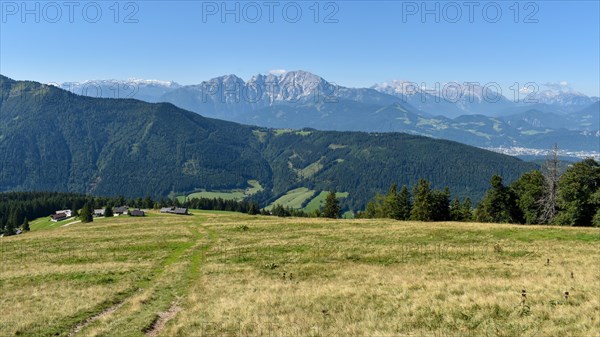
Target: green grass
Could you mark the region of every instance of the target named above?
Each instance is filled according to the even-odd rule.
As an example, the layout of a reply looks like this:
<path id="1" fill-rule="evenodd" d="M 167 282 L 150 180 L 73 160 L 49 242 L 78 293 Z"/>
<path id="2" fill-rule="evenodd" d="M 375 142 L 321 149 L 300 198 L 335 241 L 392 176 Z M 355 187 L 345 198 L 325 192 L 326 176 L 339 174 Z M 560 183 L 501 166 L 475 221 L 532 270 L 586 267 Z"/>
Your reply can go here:
<path id="1" fill-rule="evenodd" d="M 245 190 L 240 189 L 227 191 L 208 191 L 204 190 L 199 192 L 192 193 L 187 196 L 188 200 L 195 198 L 204 198 L 213 199 L 220 198 L 224 200 L 235 200 L 239 201 L 244 199 L 246 196 L 250 196 L 256 194 L 264 189 L 261 185 L 257 180 L 249 180 L 248 183 L 251 186 Z M 178 196 L 177 198 L 180 202 L 184 202 L 186 198 L 185 196 Z"/>
<path id="2" fill-rule="evenodd" d="M 549 129 L 547 129 L 543 131 L 537 130 L 529 130 L 521 131 L 521 134 L 523 135 L 532 136 L 530 135 L 542 134 L 547 133 L 553 131 Z"/>
<path id="3" fill-rule="evenodd" d="M 309 202 L 303 210 L 310 213 L 322 208 L 324 206 L 326 198 L 329 192 L 327 191 L 322 191 Z M 347 192 L 336 192 L 336 196 L 338 199 L 343 198 L 347 198 L 350 194 Z"/>
<path id="4" fill-rule="evenodd" d="M 436 129 L 441 130 L 447 129 L 449 127 L 444 122 L 436 119 L 427 119 L 419 117 L 417 124 L 417 126 L 430 126 Z"/>
<path id="5" fill-rule="evenodd" d="M 249 195 L 253 195 L 264 190 L 264 189 L 260 183 L 256 180 L 249 180 L 248 183 L 251 186 L 247 191 Z"/>
<path id="6" fill-rule="evenodd" d="M 310 178 L 320 171 L 323 167 L 323 164 L 321 163 L 322 159 L 319 160 L 309 165 L 302 169 L 297 169 L 295 170 L 299 178 L 304 179 Z"/>
<path id="7" fill-rule="evenodd" d="M 75 218 L 71 218 L 57 222 L 52 222 L 49 216 L 48 217 L 44 217 L 30 221 L 30 228 L 32 231 L 52 229 L 55 228 L 60 227 L 67 224 L 79 220 Z"/>
<path id="8" fill-rule="evenodd" d="M 245 196 L 243 191 L 221 192 L 216 192 L 205 191 L 201 192 L 198 192 L 188 195 L 188 199 L 199 198 L 207 198 L 212 199 L 217 198 L 221 198 L 225 200 L 240 200 L 244 198 Z"/>
<path id="9" fill-rule="evenodd" d="M 273 130 L 273 131 L 276 136 L 280 136 L 286 134 L 291 133 L 295 130 L 289 129 L 275 129 L 277 130 Z"/>
<path id="10" fill-rule="evenodd" d="M 160 317 L 169 317 L 156 336 L 467 336 L 568 336 L 589 337 L 600 331 L 600 285 L 598 281 L 600 229 L 465 223 L 427 223 L 386 220 L 336 220 L 251 216 L 229 212 L 191 210 L 193 216 L 177 216 L 154 213 L 144 218 L 121 217 L 101 218 L 89 224 L 76 223 L 67 227 L 51 226 L 45 218 L 31 221 L 38 228 L 22 235 L 0 239 L 0 334 L 10 336 L 66 336 L 79 326 L 76 336 L 122 336 L 145 337 Z M 526 304 L 521 304 L 521 289 L 527 289 Z M 567 300 L 563 295 L 566 290 L 571 294 Z"/>
<path id="11" fill-rule="evenodd" d="M 291 133 L 302 136 L 306 136 L 311 134 L 313 132 L 309 131 L 299 131 L 292 129 L 277 129 L 273 131 L 276 136 L 280 136 L 286 134 Z"/>
<path id="12" fill-rule="evenodd" d="M 310 198 L 315 194 L 315 191 L 304 187 L 302 187 L 287 192 L 285 195 L 279 198 L 265 209 L 270 210 L 274 206 L 278 204 L 284 207 L 284 208 L 289 207 L 295 209 L 300 209 L 305 201 Z"/>

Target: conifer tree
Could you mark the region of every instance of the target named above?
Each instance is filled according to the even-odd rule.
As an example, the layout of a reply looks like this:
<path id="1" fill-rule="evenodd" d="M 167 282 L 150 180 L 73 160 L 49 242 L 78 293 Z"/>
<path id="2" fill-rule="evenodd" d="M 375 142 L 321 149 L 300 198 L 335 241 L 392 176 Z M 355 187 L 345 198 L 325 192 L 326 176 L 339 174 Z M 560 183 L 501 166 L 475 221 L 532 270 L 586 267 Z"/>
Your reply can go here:
<path id="1" fill-rule="evenodd" d="M 391 187 L 386 196 L 384 200 L 383 207 L 383 212 L 384 217 L 399 220 L 400 218 L 400 205 L 399 198 L 397 190 L 397 185 L 395 182 Z"/>
<path id="2" fill-rule="evenodd" d="M 412 205 L 411 204 L 411 198 L 410 193 L 407 186 L 405 184 L 398 195 L 398 220 L 408 220 L 410 217 Z"/>
<path id="3" fill-rule="evenodd" d="M 248 210 L 248 214 L 251 215 L 255 215 L 259 213 L 258 205 L 255 204 L 257 203 L 251 202 Z"/>
<path id="4" fill-rule="evenodd" d="M 454 221 L 462 221 L 464 220 L 463 215 L 463 211 L 462 206 L 458 198 L 455 198 L 452 202 L 450 208 L 450 212 L 451 220 Z"/>
<path id="5" fill-rule="evenodd" d="M 107 217 L 113 217 L 114 215 L 113 209 L 111 204 L 108 204 L 105 209 L 104 216 Z"/>
<path id="6" fill-rule="evenodd" d="M 78 208 L 79 210 L 78 204 L 75 202 L 73 202 L 71 208 L 71 215 L 74 217 L 79 217 Z"/>
<path id="7" fill-rule="evenodd" d="M 498 175 L 493 175 L 490 181 L 492 186 L 490 190 L 487 191 L 483 199 L 477 207 L 476 214 L 477 221 L 483 222 L 506 223 L 521 223 L 520 218 L 518 213 L 515 199 L 510 191 L 503 183 L 502 177 Z"/>
<path id="8" fill-rule="evenodd" d="M 429 182 L 424 179 L 420 179 L 413 189 L 413 205 L 411 211 L 411 220 L 422 221 L 433 221 L 433 200 Z"/>
<path id="9" fill-rule="evenodd" d="M 27 218 L 25 218 L 23 223 L 22 226 L 23 231 L 30 231 L 30 227 L 29 222 Z"/>
<path id="10" fill-rule="evenodd" d="M 472 209 L 473 205 L 471 200 L 468 196 L 463 202 L 461 207 L 463 215 L 462 214 L 463 221 L 471 221 L 473 217 L 473 213 Z"/>
<path id="11" fill-rule="evenodd" d="M 337 199 L 335 191 L 330 191 L 328 195 L 327 196 L 323 210 L 323 217 L 336 219 L 340 217 L 341 208 L 340 210 L 340 208 L 338 199 Z"/>
<path id="12" fill-rule="evenodd" d="M 573 164 L 560 178 L 558 189 L 558 204 L 560 210 L 556 217 L 556 221 L 559 225 L 578 226 L 591 226 L 595 221 L 594 219 L 598 213 L 597 194 L 600 189 L 600 164 L 592 158 Z"/>
<path id="13" fill-rule="evenodd" d="M 85 203 L 83 207 L 79 216 L 80 219 L 82 223 L 88 223 L 93 222 L 93 216 L 90 204 L 89 203 Z"/>
<path id="14" fill-rule="evenodd" d="M 16 210 L 13 209 L 10 214 L 8 220 L 8 221 L 5 227 L 4 234 L 6 236 L 11 236 L 16 234 L 16 226 L 17 217 Z"/>
<path id="15" fill-rule="evenodd" d="M 450 220 L 450 193 L 449 188 L 446 187 L 443 191 L 435 190 L 431 192 L 432 204 L 431 210 L 432 214 L 432 221 L 445 221 Z"/>

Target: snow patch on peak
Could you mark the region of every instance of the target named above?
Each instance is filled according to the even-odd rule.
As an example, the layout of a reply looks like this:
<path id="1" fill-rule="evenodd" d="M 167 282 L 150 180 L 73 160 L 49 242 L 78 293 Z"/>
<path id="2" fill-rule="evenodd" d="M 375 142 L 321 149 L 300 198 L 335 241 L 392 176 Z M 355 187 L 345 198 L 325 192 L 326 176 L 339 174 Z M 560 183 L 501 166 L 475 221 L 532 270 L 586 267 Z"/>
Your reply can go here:
<path id="1" fill-rule="evenodd" d="M 276 75 L 277 76 L 282 75 L 288 72 L 284 69 L 273 69 L 268 72 L 268 74 L 272 75 Z"/>

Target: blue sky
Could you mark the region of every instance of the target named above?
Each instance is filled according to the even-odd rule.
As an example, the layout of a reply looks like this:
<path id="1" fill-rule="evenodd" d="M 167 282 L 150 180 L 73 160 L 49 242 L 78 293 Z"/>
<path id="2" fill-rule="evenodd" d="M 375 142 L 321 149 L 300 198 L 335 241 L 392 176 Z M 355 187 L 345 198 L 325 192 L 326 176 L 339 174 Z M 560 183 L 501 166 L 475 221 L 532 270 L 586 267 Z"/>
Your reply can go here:
<path id="1" fill-rule="evenodd" d="M 507 88 L 513 83 L 533 82 L 541 86 L 547 83 L 567 82 L 574 89 L 590 95 L 600 96 L 600 1 L 521 1 L 515 6 L 515 1 L 477 2 L 471 8 L 463 2 L 427 2 L 422 9 L 422 1 L 321 1 L 316 8 L 314 1 L 285 1 L 227 2 L 226 7 L 234 12 L 223 17 L 222 1 L 124 1 L 118 3 L 118 13 L 113 1 L 81 2 L 27 2 L 23 9 L 20 1 L 2 1 L 0 17 L 0 73 L 16 79 L 27 79 L 45 82 L 81 81 L 89 79 L 124 79 L 133 78 L 173 80 L 183 84 L 194 84 L 213 77 L 232 73 L 246 79 L 256 74 L 278 69 L 310 71 L 340 85 L 361 87 L 395 79 L 425 82 L 429 87 L 438 82 L 496 82 Z M 432 11 L 423 18 L 423 9 Z M 303 12 L 296 16 L 298 7 Z"/>

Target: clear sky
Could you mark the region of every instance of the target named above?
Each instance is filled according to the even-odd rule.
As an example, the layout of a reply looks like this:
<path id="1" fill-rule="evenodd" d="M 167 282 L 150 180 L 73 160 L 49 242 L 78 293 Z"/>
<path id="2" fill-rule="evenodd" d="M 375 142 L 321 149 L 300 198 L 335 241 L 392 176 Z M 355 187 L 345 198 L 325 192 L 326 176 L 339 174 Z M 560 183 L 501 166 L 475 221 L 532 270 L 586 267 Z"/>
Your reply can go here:
<path id="1" fill-rule="evenodd" d="M 589 95 L 600 96 L 600 1 L 519 1 L 465 1 L 450 2 L 394 1 L 321 1 L 258 1 L 254 2 L 216 1 L 121 1 L 116 6 L 114 1 L 86 1 L 26 2 L 1 0 L 0 72 L 10 78 L 52 82 L 134 78 L 172 80 L 184 84 L 195 84 L 219 75 L 234 74 L 246 79 L 255 74 L 280 69 L 310 71 L 340 85 L 361 87 L 395 79 L 424 82 L 430 87 L 436 82 L 496 82 L 505 87 L 515 83 L 533 82 L 539 84 L 567 82 L 572 88 Z"/>

